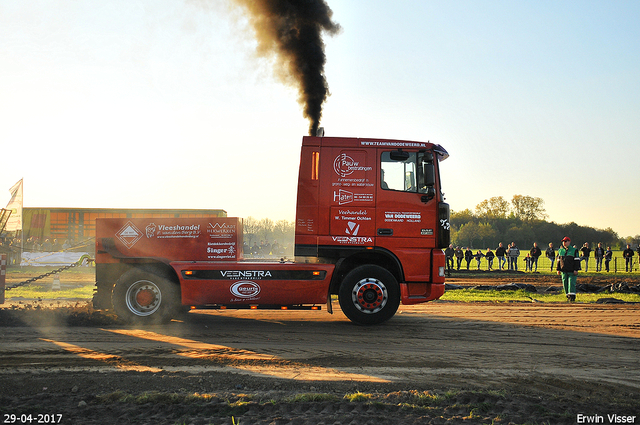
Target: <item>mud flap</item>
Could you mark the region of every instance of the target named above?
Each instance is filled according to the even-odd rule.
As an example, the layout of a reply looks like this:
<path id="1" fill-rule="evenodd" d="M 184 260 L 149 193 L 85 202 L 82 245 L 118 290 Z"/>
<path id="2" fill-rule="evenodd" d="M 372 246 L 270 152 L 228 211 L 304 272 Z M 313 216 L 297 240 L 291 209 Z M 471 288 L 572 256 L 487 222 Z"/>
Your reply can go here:
<path id="1" fill-rule="evenodd" d="M 431 283 L 426 282 L 422 283 L 400 283 L 401 297 L 401 302 L 405 305 L 411 305 L 439 299 L 444 294 L 445 288 L 445 284 Z"/>

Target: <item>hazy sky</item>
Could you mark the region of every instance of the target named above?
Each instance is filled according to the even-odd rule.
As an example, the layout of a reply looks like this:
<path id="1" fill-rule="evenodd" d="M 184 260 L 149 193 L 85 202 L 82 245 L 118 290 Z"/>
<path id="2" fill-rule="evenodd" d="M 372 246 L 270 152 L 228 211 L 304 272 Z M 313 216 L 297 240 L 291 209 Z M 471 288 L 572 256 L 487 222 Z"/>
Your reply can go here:
<path id="1" fill-rule="evenodd" d="M 224 209 L 232 216 L 294 220 L 300 138 L 308 132 L 294 89 L 281 85 L 268 60 L 254 56 L 256 44 L 247 22 L 223 0 L 103 0 L 0 0 L 0 204 L 7 205 L 10 187 L 23 177 L 25 207 L 200 208 Z M 326 75 L 332 94 L 325 106 L 322 122 L 326 135 L 427 140 L 443 145 L 451 155 L 442 165 L 444 192 L 453 210 L 460 211 L 497 195 L 509 200 L 516 194 L 543 198 L 550 221 L 613 229 L 621 236 L 639 235 L 640 183 L 637 177 L 640 147 L 640 1 L 503 1 L 327 0 L 343 32 L 326 40 Z"/>

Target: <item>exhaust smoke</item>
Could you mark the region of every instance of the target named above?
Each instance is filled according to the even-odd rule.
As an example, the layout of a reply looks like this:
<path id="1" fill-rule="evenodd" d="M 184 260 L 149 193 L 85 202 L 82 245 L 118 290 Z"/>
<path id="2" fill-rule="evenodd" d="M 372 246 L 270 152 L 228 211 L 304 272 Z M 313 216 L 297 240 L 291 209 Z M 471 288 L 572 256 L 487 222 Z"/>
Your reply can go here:
<path id="1" fill-rule="evenodd" d="M 322 37 L 322 31 L 334 36 L 342 28 L 331 19 L 333 13 L 324 0 L 233 0 L 249 12 L 251 25 L 254 29 L 258 43 L 258 53 L 264 56 L 275 56 L 278 67 L 276 72 L 284 83 L 296 86 L 298 93 L 298 101 L 303 108 L 303 115 L 310 121 L 309 134 L 315 137 L 321 118 L 323 104 L 330 94 L 324 72 L 326 59 Z"/>

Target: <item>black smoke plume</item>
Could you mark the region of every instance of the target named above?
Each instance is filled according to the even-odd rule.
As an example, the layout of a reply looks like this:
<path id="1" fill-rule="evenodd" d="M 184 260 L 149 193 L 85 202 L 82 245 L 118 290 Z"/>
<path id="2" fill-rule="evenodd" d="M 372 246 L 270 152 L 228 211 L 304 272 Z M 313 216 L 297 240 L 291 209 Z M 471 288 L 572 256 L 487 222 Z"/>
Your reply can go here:
<path id="1" fill-rule="evenodd" d="M 250 20 L 256 34 L 259 53 L 266 56 L 275 55 L 279 68 L 279 75 L 285 83 L 296 85 L 299 94 L 298 101 L 303 107 L 303 116 L 310 120 L 309 134 L 315 137 L 321 118 L 323 105 L 330 93 L 324 72 L 326 57 L 324 51 L 325 46 L 321 36 L 324 31 L 333 36 L 341 30 L 340 26 L 332 21 L 332 11 L 324 0 L 235 0 L 236 3 L 242 6 L 249 12 Z"/>

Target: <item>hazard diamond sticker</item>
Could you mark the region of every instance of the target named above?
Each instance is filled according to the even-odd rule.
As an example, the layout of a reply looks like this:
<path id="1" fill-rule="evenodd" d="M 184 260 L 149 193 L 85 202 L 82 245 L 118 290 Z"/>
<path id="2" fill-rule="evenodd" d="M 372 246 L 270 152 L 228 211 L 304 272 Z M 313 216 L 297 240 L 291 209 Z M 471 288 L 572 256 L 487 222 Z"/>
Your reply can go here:
<path id="1" fill-rule="evenodd" d="M 116 237 L 129 249 L 143 236 L 142 232 L 130 221 L 129 221 L 116 233 Z"/>

